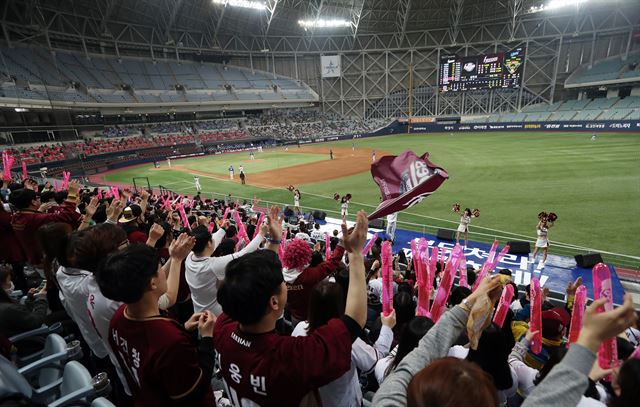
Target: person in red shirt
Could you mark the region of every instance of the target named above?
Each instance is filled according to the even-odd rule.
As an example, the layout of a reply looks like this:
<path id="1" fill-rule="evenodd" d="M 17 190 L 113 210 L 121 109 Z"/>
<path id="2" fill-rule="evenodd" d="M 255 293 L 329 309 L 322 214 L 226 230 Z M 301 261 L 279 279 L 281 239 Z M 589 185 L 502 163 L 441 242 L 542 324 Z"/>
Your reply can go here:
<path id="1" fill-rule="evenodd" d="M 102 294 L 107 298 L 125 303 L 114 313 L 109 326 L 109 342 L 122 369 L 137 406 L 166 406 L 170 405 L 215 406 L 211 385 L 214 362 L 214 353 L 211 339 L 215 318 L 210 312 L 194 314 L 183 326 L 173 319 L 160 316 L 158 300 L 167 289 L 166 275 L 160 270 L 158 253 L 151 247 L 140 244 L 134 244 L 121 251 L 110 254 L 95 276 Z M 194 239 L 184 235 L 189 244 L 182 244 L 179 253 L 172 253 L 172 261 L 182 261 L 193 247 Z M 201 339 L 197 345 L 188 331 L 198 327 Z"/>
<path id="2" fill-rule="evenodd" d="M 15 235 L 25 254 L 28 262 L 33 265 L 39 265 L 42 260 L 42 251 L 38 241 L 36 232 L 40 226 L 49 223 L 57 222 L 68 223 L 75 229 L 79 224 L 79 220 L 81 216 L 76 210 L 77 195 L 81 185 L 74 181 L 69 184 L 67 198 L 55 213 L 40 213 L 45 212 L 49 209 L 46 205 L 41 205 L 40 199 L 34 190 L 26 187 L 15 191 L 10 195 L 10 202 L 17 208 L 17 212 L 13 216 L 11 222 Z"/>
<path id="3" fill-rule="evenodd" d="M 290 337 L 278 335 L 275 331 L 276 321 L 282 317 L 287 301 L 287 288 L 282 275 L 281 264 L 276 254 L 269 250 L 257 251 L 233 260 L 227 267 L 224 280 L 218 292 L 218 299 L 224 312 L 218 317 L 214 330 L 213 339 L 226 391 L 232 404 L 237 407 L 249 405 L 270 406 L 296 406 L 308 402 L 321 402 L 316 388 L 328 384 L 350 370 L 352 342 L 359 336 L 366 319 L 366 299 L 364 264 L 360 251 L 364 245 L 367 228 L 366 215 L 361 210 L 354 230 L 350 234 L 343 225 L 344 247 L 349 252 L 350 266 L 350 275 L 345 314 L 340 318 L 332 319 L 305 337 Z M 270 244 L 278 246 L 282 235 L 281 222 L 273 208 L 269 218 Z"/>
<path id="4" fill-rule="evenodd" d="M 314 267 L 309 267 L 312 255 L 312 251 L 307 242 L 301 239 L 294 239 L 289 242 L 284 250 L 282 261 L 284 267 L 283 274 L 288 292 L 288 297 L 287 302 L 293 321 L 294 327 L 298 322 L 303 321 L 307 318 L 310 294 L 315 285 L 333 273 L 339 268 L 344 252 L 344 245 L 340 242 L 329 258 Z"/>

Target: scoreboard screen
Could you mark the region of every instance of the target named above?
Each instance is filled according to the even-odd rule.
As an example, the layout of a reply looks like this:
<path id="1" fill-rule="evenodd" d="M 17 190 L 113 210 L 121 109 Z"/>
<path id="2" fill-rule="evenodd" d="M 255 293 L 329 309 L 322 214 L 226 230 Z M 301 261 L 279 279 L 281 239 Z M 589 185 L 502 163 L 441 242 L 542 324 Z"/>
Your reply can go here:
<path id="1" fill-rule="evenodd" d="M 459 57 L 454 55 L 441 57 L 439 71 L 439 86 L 440 92 L 503 88 L 517 88 L 521 86 L 524 57 L 524 48 L 517 48 L 510 51 L 483 55 Z"/>

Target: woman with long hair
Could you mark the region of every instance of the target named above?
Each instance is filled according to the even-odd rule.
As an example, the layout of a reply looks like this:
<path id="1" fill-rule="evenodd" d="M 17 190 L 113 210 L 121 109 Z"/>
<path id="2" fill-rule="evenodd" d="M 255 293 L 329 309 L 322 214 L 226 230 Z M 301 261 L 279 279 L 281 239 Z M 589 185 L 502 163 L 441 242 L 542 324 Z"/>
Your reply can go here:
<path id="1" fill-rule="evenodd" d="M 514 370 L 510 368 L 508 361 L 508 357 L 511 351 L 510 343 L 506 334 L 497 324 L 493 323 L 483 331 L 476 350 L 470 349 L 466 360 L 475 363 L 493 378 L 493 382 L 498 392 L 498 397 L 501 404 L 506 403 L 507 399 L 516 393 L 518 382 L 518 377 Z"/>
<path id="2" fill-rule="evenodd" d="M 468 227 L 472 217 L 472 211 L 468 208 L 466 208 L 460 218 L 460 223 L 457 229 L 456 234 L 456 243 L 459 243 L 461 233 L 464 233 L 464 245 L 466 248 L 468 241 Z"/>
<path id="3" fill-rule="evenodd" d="M 388 375 L 394 370 L 407 354 L 417 347 L 420 340 L 431 328 L 434 324 L 430 318 L 419 316 L 412 319 L 404 328 L 400 336 L 398 345 L 394 348 L 388 356 L 378 361 L 375 368 L 375 377 L 380 385 Z"/>
<path id="4" fill-rule="evenodd" d="M 351 352 L 352 358 L 350 371 L 334 381 L 318 389 L 323 406 L 336 406 L 357 407 L 361 406 L 363 397 L 358 378 L 358 371 L 364 374 L 372 372 L 378 360 L 388 354 L 393 336 L 392 329 L 395 325 L 395 311 L 388 316 L 382 317 L 383 327 L 379 337 L 374 346 L 369 345 L 358 337 L 353 343 Z M 315 286 L 311 293 L 309 304 L 308 319 L 298 324 L 293 331 L 292 336 L 306 336 L 319 327 L 324 325 L 334 318 L 339 318 L 344 314 L 346 294 L 341 284 L 326 281 L 322 281 Z"/>
<path id="5" fill-rule="evenodd" d="M 553 226 L 553 223 L 548 221 L 547 214 L 543 212 L 539 216 L 539 221 L 536 227 L 537 239 L 535 243 L 535 247 L 530 262 L 535 263 L 536 255 L 541 248 L 543 252 L 543 258 L 540 264 L 540 267 L 544 267 L 547 259 L 548 251 L 549 244 L 548 235 L 549 228 Z"/>

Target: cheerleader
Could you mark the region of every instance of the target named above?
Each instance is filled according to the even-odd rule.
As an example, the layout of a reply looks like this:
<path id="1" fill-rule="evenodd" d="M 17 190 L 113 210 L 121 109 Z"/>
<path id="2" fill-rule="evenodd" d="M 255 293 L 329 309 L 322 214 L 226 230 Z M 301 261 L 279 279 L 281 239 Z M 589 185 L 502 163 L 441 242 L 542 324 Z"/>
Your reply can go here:
<path id="1" fill-rule="evenodd" d="M 464 246 L 466 249 L 468 242 L 468 227 L 473 217 L 479 217 L 479 210 L 477 209 L 472 210 L 466 207 L 463 213 L 460 218 L 460 223 L 457 229 L 456 234 L 456 244 L 459 244 L 460 236 L 461 233 L 464 233 Z M 460 205 L 456 203 L 453 206 L 453 212 L 459 213 L 460 209 Z"/>
<path id="2" fill-rule="evenodd" d="M 297 188 L 293 191 L 294 205 L 294 210 L 296 210 L 299 215 L 301 214 L 300 205 L 300 199 L 301 195 L 299 190 Z"/>
<path id="3" fill-rule="evenodd" d="M 344 220 L 348 215 L 348 209 L 351 196 L 349 193 L 341 198 L 341 215 Z"/>
<path id="4" fill-rule="evenodd" d="M 553 222 L 557 219 L 557 215 L 553 213 L 549 213 L 541 212 L 538 216 L 539 221 L 536 228 L 537 234 L 537 239 L 535 245 L 534 251 L 530 262 L 535 263 L 536 255 L 541 248 L 543 252 L 543 258 L 540 264 L 540 268 L 545 266 L 547 258 L 548 252 L 549 243 L 548 238 L 548 232 L 549 228 L 553 226 Z"/>

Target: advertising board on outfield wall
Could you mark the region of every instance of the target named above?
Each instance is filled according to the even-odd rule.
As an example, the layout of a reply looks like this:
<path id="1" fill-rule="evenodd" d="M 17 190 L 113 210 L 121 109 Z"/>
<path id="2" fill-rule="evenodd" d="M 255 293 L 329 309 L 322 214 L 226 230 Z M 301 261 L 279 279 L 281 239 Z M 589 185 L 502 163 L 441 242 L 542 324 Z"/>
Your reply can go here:
<path id="1" fill-rule="evenodd" d="M 580 131 L 595 132 L 599 131 L 632 132 L 640 132 L 640 121 L 607 121 L 587 122 L 571 121 L 557 122 L 521 122 L 499 123 L 458 123 L 450 124 L 426 123 L 412 126 L 411 133 L 436 132 L 459 131 L 519 131 Z M 403 128 L 398 132 L 406 132 L 406 124 L 400 123 L 396 123 L 396 127 Z"/>

